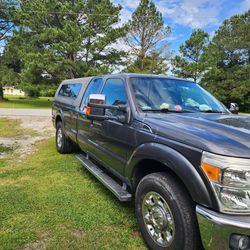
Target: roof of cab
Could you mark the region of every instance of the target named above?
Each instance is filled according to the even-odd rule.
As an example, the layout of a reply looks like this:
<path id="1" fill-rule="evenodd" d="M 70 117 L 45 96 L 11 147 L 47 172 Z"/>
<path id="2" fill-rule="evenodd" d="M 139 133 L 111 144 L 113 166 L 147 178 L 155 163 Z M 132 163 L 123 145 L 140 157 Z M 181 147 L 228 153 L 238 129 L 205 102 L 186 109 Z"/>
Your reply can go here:
<path id="1" fill-rule="evenodd" d="M 84 78 L 79 78 L 67 79 L 63 80 L 61 84 L 72 83 L 72 84 L 75 83 L 82 83 L 84 84 L 90 82 L 90 80 L 94 77 L 82 77 Z"/>
<path id="2" fill-rule="evenodd" d="M 119 77 L 123 78 L 140 77 L 146 77 L 163 78 L 177 80 L 181 80 L 185 81 L 194 82 L 193 80 L 181 78 L 176 77 L 172 76 L 161 75 L 153 74 L 147 74 L 131 73 L 119 73 L 117 74 L 113 74 L 98 76 L 101 77 L 107 78 L 112 77 Z"/>
<path id="3" fill-rule="evenodd" d="M 148 74 L 130 73 L 116 73 L 118 74 L 113 74 L 103 75 L 88 77 L 79 78 L 67 79 L 63 81 L 62 80 L 62 84 L 69 83 L 87 83 L 91 81 L 94 78 L 103 77 L 101 78 L 118 77 L 124 78 L 137 77 L 147 77 L 162 78 L 178 80 L 182 80 L 191 82 L 195 82 L 194 81 L 187 79 L 174 77 L 172 76 L 161 75 L 153 74 Z"/>

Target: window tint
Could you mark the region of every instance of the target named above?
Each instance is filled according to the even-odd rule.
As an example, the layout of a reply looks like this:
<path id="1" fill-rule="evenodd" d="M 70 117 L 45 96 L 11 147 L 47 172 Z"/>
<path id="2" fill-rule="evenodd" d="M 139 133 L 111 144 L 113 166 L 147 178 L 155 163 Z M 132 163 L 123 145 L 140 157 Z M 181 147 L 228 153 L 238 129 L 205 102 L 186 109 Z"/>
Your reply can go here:
<path id="1" fill-rule="evenodd" d="M 72 98 L 74 98 L 75 99 L 78 95 L 80 91 L 82 85 L 79 83 L 75 84 L 66 84 L 62 85 L 61 90 L 60 88 L 59 95 L 62 96 Z"/>
<path id="2" fill-rule="evenodd" d="M 84 94 L 82 103 L 82 107 L 86 105 L 88 101 L 90 93 L 91 94 L 98 94 L 101 88 L 102 84 L 102 79 L 100 78 L 96 78 L 98 79 L 93 79 L 89 84 Z"/>
<path id="3" fill-rule="evenodd" d="M 126 104 L 127 102 L 127 96 L 124 84 L 122 80 L 120 79 L 108 79 L 105 84 L 104 89 L 103 87 L 102 94 L 104 94 L 106 97 L 106 104 L 111 105 L 119 105 Z M 107 113 L 111 115 L 116 115 L 120 114 L 121 111 L 113 110 L 106 110 Z"/>

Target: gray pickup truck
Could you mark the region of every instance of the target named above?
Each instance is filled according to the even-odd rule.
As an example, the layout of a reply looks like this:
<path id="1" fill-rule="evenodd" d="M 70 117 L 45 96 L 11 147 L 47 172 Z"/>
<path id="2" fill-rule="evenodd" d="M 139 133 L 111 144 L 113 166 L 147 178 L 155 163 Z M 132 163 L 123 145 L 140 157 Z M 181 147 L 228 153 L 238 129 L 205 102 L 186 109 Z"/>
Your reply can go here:
<path id="1" fill-rule="evenodd" d="M 122 202 L 131 201 L 134 197 L 136 215 L 142 236 L 150 249 L 222 249 L 243 250 L 250 249 L 250 117 L 233 114 L 238 107 L 233 103 L 230 110 L 197 84 L 191 81 L 155 75 L 131 74 L 119 74 L 68 80 L 63 81 L 56 92 L 53 108 L 53 123 L 56 129 L 56 147 L 60 154 L 76 152 L 76 156 L 86 169 L 94 175 Z"/>

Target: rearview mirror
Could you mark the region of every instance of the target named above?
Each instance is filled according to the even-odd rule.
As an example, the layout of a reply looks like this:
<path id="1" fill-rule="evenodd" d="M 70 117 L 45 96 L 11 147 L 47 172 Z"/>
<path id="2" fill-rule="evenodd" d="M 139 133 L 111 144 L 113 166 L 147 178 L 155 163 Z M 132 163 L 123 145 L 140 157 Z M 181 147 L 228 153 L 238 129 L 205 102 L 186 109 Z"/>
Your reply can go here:
<path id="1" fill-rule="evenodd" d="M 230 103 L 230 108 L 229 109 L 231 113 L 238 114 L 239 110 L 239 105 L 236 103 Z"/>

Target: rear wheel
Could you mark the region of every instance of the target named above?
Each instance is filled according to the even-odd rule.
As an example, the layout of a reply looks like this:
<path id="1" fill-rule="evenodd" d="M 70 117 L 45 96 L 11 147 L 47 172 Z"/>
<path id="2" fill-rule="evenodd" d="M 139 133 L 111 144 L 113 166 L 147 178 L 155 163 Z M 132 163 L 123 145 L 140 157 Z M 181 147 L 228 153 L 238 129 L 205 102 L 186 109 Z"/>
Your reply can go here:
<path id="1" fill-rule="evenodd" d="M 70 139 L 65 136 L 63 128 L 62 123 L 60 120 L 57 124 L 56 131 L 56 147 L 58 152 L 62 154 L 70 153 L 74 151 L 75 147 L 76 147 Z"/>
<path id="2" fill-rule="evenodd" d="M 148 246 L 153 250 L 174 249 L 198 250 L 202 249 L 196 217 L 193 203 L 189 195 L 186 191 L 173 176 L 165 173 L 155 173 L 148 175 L 141 180 L 136 191 L 136 212 L 139 226 L 143 237 Z"/>

